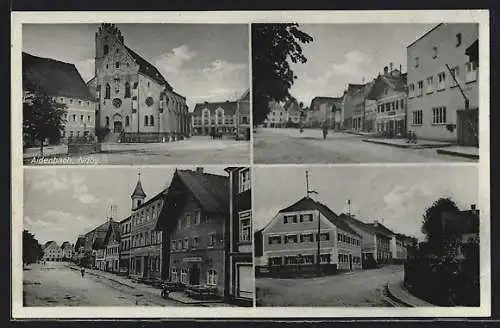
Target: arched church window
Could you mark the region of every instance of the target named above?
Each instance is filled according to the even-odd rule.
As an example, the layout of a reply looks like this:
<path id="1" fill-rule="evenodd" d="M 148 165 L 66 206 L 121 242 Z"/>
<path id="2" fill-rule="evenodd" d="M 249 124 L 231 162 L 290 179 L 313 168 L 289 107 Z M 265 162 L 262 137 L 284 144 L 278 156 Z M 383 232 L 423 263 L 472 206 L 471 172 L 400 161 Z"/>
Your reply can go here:
<path id="1" fill-rule="evenodd" d="M 110 99 L 110 86 L 107 82 L 106 84 L 105 95 L 105 99 Z"/>
<path id="2" fill-rule="evenodd" d="M 146 116 L 148 115 L 144 116 L 144 126 L 148 126 L 148 116 Z"/>
<path id="3" fill-rule="evenodd" d="M 127 98 L 130 98 L 130 84 L 127 80 L 127 82 L 125 82 L 125 96 L 123 97 Z"/>
<path id="4" fill-rule="evenodd" d="M 108 44 L 104 45 L 104 55 L 108 54 L 109 50 L 109 46 L 107 45 Z"/>
<path id="5" fill-rule="evenodd" d="M 126 116 L 125 121 L 125 125 L 128 126 L 130 125 L 130 121 L 129 116 Z"/>
<path id="6" fill-rule="evenodd" d="M 154 116 L 152 115 L 150 115 L 150 122 L 149 122 L 151 126 L 154 126 Z"/>
<path id="7" fill-rule="evenodd" d="M 120 67 L 120 62 L 117 61 L 115 64 L 115 67 L 118 68 Z"/>
<path id="8" fill-rule="evenodd" d="M 106 125 L 108 128 L 109 124 L 109 118 L 110 117 L 106 116 Z"/>

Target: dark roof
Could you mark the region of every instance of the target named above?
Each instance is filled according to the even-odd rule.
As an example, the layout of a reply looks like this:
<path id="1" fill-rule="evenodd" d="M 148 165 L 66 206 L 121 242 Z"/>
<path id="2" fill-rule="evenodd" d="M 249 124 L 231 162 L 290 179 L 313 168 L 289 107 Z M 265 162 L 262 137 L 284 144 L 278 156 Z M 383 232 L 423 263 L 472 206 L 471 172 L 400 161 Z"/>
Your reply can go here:
<path id="1" fill-rule="evenodd" d="M 191 192 L 198 201 L 204 210 L 211 212 L 227 212 L 229 208 L 229 180 L 227 176 L 224 176 L 187 170 L 177 170 L 176 173 L 182 182 Z"/>
<path id="2" fill-rule="evenodd" d="M 303 197 L 302 199 L 284 209 L 281 210 L 277 213 L 282 213 L 298 211 L 313 210 L 317 210 L 334 225 L 343 230 L 358 236 L 360 235 L 355 231 L 347 224 L 343 221 L 338 219 L 338 216 L 329 208 L 327 206 L 308 197 Z"/>
<path id="3" fill-rule="evenodd" d="M 472 62 L 476 62 L 480 60 L 479 59 L 478 39 L 476 39 L 470 46 L 466 48 L 465 54 L 470 57 L 470 61 Z"/>
<path id="4" fill-rule="evenodd" d="M 94 229 L 91 233 L 93 233 L 94 237 L 93 241 L 92 248 L 95 249 L 101 248 L 105 246 L 105 240 L 108 233 L 109 228 L 111 220 L 107 220 L 106 222 L 100 225 Z"/>
<path id="5" fill-rule="evenodd" d="M 436 29 L 440 26 L 444 24 L 442 23 L 441 23 L 437 25 L 427 32 L 420 37 L 409 45 L 406 47 L 408 48 L 415 44 L 416 43 L 420 40 L 422 39 L 430 33 Z"/>
<path id="6" fill-rule="evenodd" d="M 248 88 L 238 100 L 239 101 L 249 101 L 250 99 L 250 92 Z"/>
<path id="7" fill-rule="evenodd" d="M 51 96 L 61 96 L 75 98 L 85 100 L 94 100 L 87 86 L 74 64 L 64 62 L 48 58 L 37 57 L 24 52 L 22 54 L 22 67 L 23 89 L 31 91 L 37 89 Z"/>
<path id="8" fill-rule="evenodd" d="M 140 180 L 138 180 L 135 188 L 131 196 L 131 197 L 138 196 L 142 197 L 146 197 L 146 195 L 144 191 L 143 190 L 142 185 Z"/>
<path id="9" fill-rule="evenodd" d="M 118 222 L 123 223 L 126 221 L 131 219 L 131 216 L 129 216 L 125 218 Z"/>
<path id="10" fill-rule="evenodd" d="M 467 211 L 451 212 L 443 213 L 442 217 L 444 222 L 445 230 L 454 233 L 458 233 L 462 234 L 467 233 L 479 233 L 479 210 L 465 210 Z"/>
<path id="11" fill-rule="evenodd" d="M 364 87 L 364 84 L 348 84 L 347 93 L 349 93 L 351 94 Z"/>
<path id="12" fill-rule="evenodd" d="M 202 111 L 204 108 L 208 108 L 211 114 L 215 114 L 216 109 L 220 107 L 224 110 L 224 115 L 232 115 L 236 112 L 237 106 L 237 102 L 233 101 L 227 101 L 225 102 L 213 102 L 197 103 L 193 111 L 193 116 L 194 114 L 202 116 L 201 115 Z"/>
<path id="13" fill-rule="evenodd" d="M 339 219 L 347 223 L 348 224 L 352 224 L 365 231 L 371 233 L 386 236 L 384 237 L 390 238 L 394 233 L 389 229 L 380 223 L 375 224 L 373 223 L 366 223 L 359 220 L 351 216 L 350 216 L 343 213 L 339 215 Z"/>
<path id="14" fill-rule="evenodd" d="M 393 235 L 394 235 L 394 233 L 393 231 L 389 229 L 381 223 L 379 222 L 375 222 L 371 223 L 371 225 L 375 230 L 389 237 Z"/>
<path id="15" fill-rule="evenodd" d="M 119 222 L 115 221 L 110 221 L 110 224 L 104 241 L 104 245 L 108 245 L 108 244 L 110 240 L 109 240 L 113 232 L 115 233 L 116 238 L 119 242 L 120 238 L 120 226 Z"/>
<path id="16" fill-rule="evenodd" d="M 329 97 L 317 96 L 319 97 L 314 97 L 311 101 L 311 103 L 310 108 L 314 109 L 314 107 L 318 102 L 325 103 L 325 102 L 329 104 L 341 103 L 343 99 L 343 97 Z"/>
<path id="17" fill-rule="evenodd" d="M 124 46 L 139 66 L 139 72 L 149 77 L 157 82 L 162 85 L 165 85 L 168 89 L 172 90 L 173 89 L 156 67 L 154 66 L 138 54 L 128 47 Z"/>
<path id="18" fill-rule="evenodd" d="M 367 95 L 367 99 L 377 99 L 386 87 L 388 87 L 396 91 L 406 92 L 406 81 L 407 75 L 405 72 L 404 74 L 390 75 L 389 74 L 385 75 L 379 75 L 376 79 L 373 86 L 369 91 Z"/>
<path id="19" fill-rule="evenodd" d="M 70 247 L 71 247 L 71 244 L 67 241 L 66 241 L 62 243 L 61 248 Z"/>
<path id="20" fill-rule="evenodd" d="M 53 241 L 47 241 L 42 247 L 42 249 L 44 249 L 50 245 L 52 244 L 56 244 L 57 247 L 57 243 L 56 242 L 52 240 Z"/>

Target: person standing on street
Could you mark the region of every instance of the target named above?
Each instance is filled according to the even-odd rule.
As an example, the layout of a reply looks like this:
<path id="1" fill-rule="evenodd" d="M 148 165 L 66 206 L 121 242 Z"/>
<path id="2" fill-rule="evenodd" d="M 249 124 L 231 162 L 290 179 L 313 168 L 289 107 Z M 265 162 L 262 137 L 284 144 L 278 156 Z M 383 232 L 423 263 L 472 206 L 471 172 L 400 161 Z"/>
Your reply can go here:
<path id="1" fill-rule="evenodd" d="M 80 270 L 82 278 L 84 277 L 85 272 L 85 268 L 82 266 Z"/>
<path id="2" fill-rule="evenodd" d="M 328 133 L 328 127 L 326 123 L 324 123 L 323 126 L 323 139 L 326 139 L 326 137 Z"/>

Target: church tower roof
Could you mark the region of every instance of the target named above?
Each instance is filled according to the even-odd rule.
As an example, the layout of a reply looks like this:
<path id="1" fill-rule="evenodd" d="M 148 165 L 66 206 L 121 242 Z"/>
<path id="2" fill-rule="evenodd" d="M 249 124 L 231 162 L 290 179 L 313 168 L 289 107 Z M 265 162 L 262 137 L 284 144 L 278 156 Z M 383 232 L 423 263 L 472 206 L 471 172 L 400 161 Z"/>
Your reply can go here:
<path id="1" fill-rule="evenodd" d="M 131 196 L 132 198 L 135 197 L 141 197 L 145 198 L 146 196 L 145 192 L 143 190 L 140 178 L 140 172 L 138 175 L 138 180 L 135 188 Z"/>

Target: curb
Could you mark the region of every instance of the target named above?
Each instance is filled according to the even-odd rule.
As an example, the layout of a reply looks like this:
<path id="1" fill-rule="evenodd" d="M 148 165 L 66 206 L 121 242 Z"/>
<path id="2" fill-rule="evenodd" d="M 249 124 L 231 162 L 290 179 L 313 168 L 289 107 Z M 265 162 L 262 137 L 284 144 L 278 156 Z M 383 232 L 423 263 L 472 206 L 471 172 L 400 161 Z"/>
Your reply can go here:
<path id="1" fill-rule="evenodd" d="M 474 159 L 479 160 L 479 155 L 463 153 L 458 152 L 450 150 L 444 149 L 437 149 L 436 151 L 438 154 L 454 156 L 458 157 L 462 157 L 470 159 Z"/>
<path id="2" fill-rule="evenodd" d="M 397 144 L 380 141 L 368 139 L 364 139 L 361 141 L 371 143 L 384 145 L 398 148 L 413 149 L 420 149 L 439 148 L 446 147 L 451 145 L 452 144 L 432 145 L 427 144 L 415 145 L 409 145 L 411 144 L 405 145 Z"/>
<path id="3" fill-rule="evenodd" d="M 413 298 L 419 302 L 421 304 L 415 304 L 410 301 L 402 299 L 401 295 L 397 296 L 395 294 L 393 290 L 391 290 L 391 284 L 387 283 L 385 287 L 388 295 L 391 299 L 396 301 L 402 305 L 406 306 L 407 307 L 436 307 L 436 305 L 434 305 L 423 300 L 402 289 L 402 294 L 408 294 L 409 298 Z"/>

